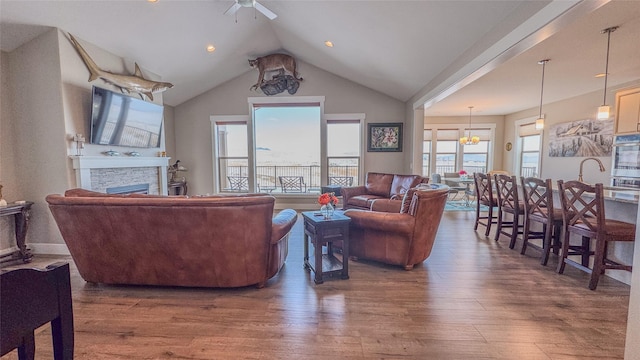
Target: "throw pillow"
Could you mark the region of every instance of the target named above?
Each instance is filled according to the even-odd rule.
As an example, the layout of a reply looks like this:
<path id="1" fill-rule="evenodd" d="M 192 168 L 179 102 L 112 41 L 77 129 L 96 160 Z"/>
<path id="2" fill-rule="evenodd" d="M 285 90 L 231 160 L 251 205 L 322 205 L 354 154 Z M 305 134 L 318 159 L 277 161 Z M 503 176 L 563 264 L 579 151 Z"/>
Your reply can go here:
<path id="1" fill-rule="evenodd" d="M 419 189 L 416 188 L 411 188 L 405 193 L 403 198 L 402 200 L 402 204 L 401 208 L 400 213 L 409 213 L 410 206 L 413 198 L 413 194 Z"/>

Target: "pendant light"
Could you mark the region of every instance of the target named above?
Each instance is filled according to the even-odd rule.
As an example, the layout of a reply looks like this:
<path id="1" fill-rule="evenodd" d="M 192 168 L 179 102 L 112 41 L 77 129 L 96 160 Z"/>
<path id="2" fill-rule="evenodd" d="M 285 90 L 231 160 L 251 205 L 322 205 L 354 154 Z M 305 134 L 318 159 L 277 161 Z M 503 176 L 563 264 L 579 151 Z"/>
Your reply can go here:
<path id="1" fill-rule="evenodd" d="M 544 85 L 545 69 L 546 63 L 550 61 L 550 59 L 539 60 L 538 64 L 542 65 L 542 73 L 541 90 L 540 101 L 539 112 L 539 116 L 537 120 L 535 122 L 535 129 L 538 130 L 542 130 L 544 127 L 544 121 L 545 121 L 544 117 L 542 113 L 543 95 Z"/>
<path id="2" fill-rule="evenodd" d="M 467 136 L 462 136 L 459 141 L 461 145 L 475 145 L 479 143 L 480 142 L 480 138 L 476 135 L 477 136 L 471 136 L 471 112 L 473 108 L 473 106 L 469 106 L 469 127 L 467 130 Z"/>
<path id="3" fill-rule="evenodd" d="M 610 116 L 610 106 L 606 105 L 607 86 L 608 76 L 609 51 L 610 49 L 610 39 L 611 33 L 618 29 L 618 26 L 615 26 L 602 30 L 601 34 L 607 33 L 607 49 L 605 71 L 604 75 L 605 79 L 604 88 L 603 102 L 602 106 L 598 107 L 597 116 L 597 120 L 608 120 Z"/>

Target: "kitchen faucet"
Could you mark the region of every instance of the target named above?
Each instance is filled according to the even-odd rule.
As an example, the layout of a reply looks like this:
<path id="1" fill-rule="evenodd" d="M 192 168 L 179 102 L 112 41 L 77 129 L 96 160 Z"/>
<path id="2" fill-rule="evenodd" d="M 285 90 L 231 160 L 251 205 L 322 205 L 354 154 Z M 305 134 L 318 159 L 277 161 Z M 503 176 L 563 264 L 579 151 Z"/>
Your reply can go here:
<path id="1" fill-rule="evenodd" d="M 579 171 L 578 181 L 583 182 L 583 164 L 588 160 L 592 160 L 596 161 L 599 165 L 599 168 L 600 172 L 604 172 L 605 170 L 605 168 L 603 164 L 599 159 L 591 157 L 590 157 L 581 161 Z"/>

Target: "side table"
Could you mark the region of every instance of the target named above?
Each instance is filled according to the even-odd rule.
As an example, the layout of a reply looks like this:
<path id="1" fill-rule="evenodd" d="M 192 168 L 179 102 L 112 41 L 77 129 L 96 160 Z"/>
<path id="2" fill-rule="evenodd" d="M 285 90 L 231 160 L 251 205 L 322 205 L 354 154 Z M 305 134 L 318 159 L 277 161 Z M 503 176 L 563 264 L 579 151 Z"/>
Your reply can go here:
<path id="1" fill-rule="evenodd" d="M 168 185 L 168 191 L 169 195 L 187 195 L 187 182 L 185 181 L 177 181 L 173 182 L 169 182 Z"/>
<path id="2" fill-rule="evenodd" d="M 18 250 L 0 256 L 0 263 L 2 263 L 20 259 L 25 263 L 30 262 L 32 257 L 31 251 L 26 247 L 26 236 L 30 214 L 31 207 L 34 202 L 26 202 L 18 204 L 14 203 L 0 207 L 0 217 L 13 215 L 15 223 L 15 231 L 16 243 Z"/>
<path id="3" fill-rule="evenodd" d="M 312 211 L 302 212 L 304 223 L 304 268 L 308 270 L 313 271 L 315 275 L 314 280 L 315 284 L 322 284 L 324 275 L 330 276 L 336 274 L 340 274 L 341 279 L 348 279 L 349 235 L 349 228 L 350 218 L 344 215 L 342 211 L 336 210 L 330 219 L 326 219 L 317 211 Z M 342 261 L 337 258 L 333 252 L 333 242 L 342 240 Z M 312 265 L 309 260 L 309 241 L 314 245 L 314 264 Z M 327 244 L 327 254 L 323 253 L 323 245 Z"/>

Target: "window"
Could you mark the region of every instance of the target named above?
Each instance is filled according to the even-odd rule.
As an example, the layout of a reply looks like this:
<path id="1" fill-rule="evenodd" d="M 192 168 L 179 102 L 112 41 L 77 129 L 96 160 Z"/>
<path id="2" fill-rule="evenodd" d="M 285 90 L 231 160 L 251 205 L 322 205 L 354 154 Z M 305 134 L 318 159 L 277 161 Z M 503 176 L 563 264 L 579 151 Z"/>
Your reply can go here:
<path id="1" fill-rule="evenodd" d="M 273 106 L 254 106 L 255 159 L 256 169 L 256 179 L 261 188 L 270 191 L 278 189 L 283 192 L 306 192 L 307 190 L 320 188 L 320 162 L 321 140 L 320 136 L 321 120 L 321 114 L 319 104 L 306 104 L 302 106 L 289 106 L 285 105 Z M 288 179 L 298 183 L 296 189 L 288 188 L 282 182 Z"/>
<path id="2" fill-rule="evenodd" d="M 328 163 L 327 180 L 327 184 L 331 184 L 349 186 L 353 186 L 359 184 L 359 170 L 361 142 L 356 140 L 360 138 L 361 129 L 359 120 L 345 119 L 347 120 L 327 119 L 327 157 Z"/>
<path id="3" fill-rule="evenodd" d="M 323 115 L 323 97 L 298 97 L 287 100 L 293 103 L 277 103 L 283 99 L 249 98 L 253 116 L 216 116 L 212 116 L 215 168 L 217 173 L 215 188 L 222 192 L 265 192 L 274 194 L 285 193 L 319 193 L 323 184 L 358 184 L 361 171 L 361 125 L 364 121 L 364 114 Z"/>
<path id="4" fill-rule="evenodd" d="M 422 164 L 422 176 L 429 177 L 431 173 L 430 169 L 431 167 L 431 157 L 432 135 L 432 130 L 425 129 L 423 135 L 423 141 Z"/>
<path id="5" fill-rule="evenodd" d="M 448 129 L 444 130 L 440 129 L 436 133 L 437 137 L 436 144 L 436 152 L 435 156 L 436 164 L 435 172 L 442 175 L 446 172 L 457 172 L 457 156 L 459 145 L 459 129 Z"/>
<path id="6" fill-rule="evenodd" d="M 518 173 L 523 177 L 540 177 L 541 155 L 541 144 L 542 138 L 540 134 L 540 131 L 535 129 L 535 123 L 527 123 L 519 126 L 518 130 L 519 142 L 519 146 Z"/>
<path id="7" fill-rule="evenodd" d="M 220 185 L 220 191 L 245 192 L 249 192 L 248 179 L 249 175 L 248 172 L 249 166 L 247 139 L 247 121 L 231 122 L 220 121 L 215 124 L 217 164 L 218 182 Z"/>
<path id="8" fill-rule="evenodd" d="M 425 125 L 423 136 L 422 171 L 425 176 L 436 173 L 441 175 L 445 173 L 456 172 L 464 168 L 468 173 L 479 172 L 485 172 L 492 168 L 493 156 L 493 144 L 491 140 L 494 136 L 495 130 L 495 123 L 478 124 L 469 131 L 468 125 L 443 123 Z M 469 134 L 480 137 L 480 143 L 473 145 L 463 145 L 459 143 L 460 137 Z"/>
<path id="9" fill-rule="evenodd" d="M 480 143 L 473 145 L 467 145 L 463 146 L 463 160 L 462 167 L 468 174 L 472 174 L 476 172 L 486 173 L 488 167 L 490 140 L 491 129 L 473 129 L 471 134 L 480 138 Z"/>
<path id="10" fill-rule="evenodd" d="M 540 173 L 539 169 L 540 167 L 540 145 L 541 135 L 530 135 L 521 138 L 522 142 L 521 164 L 520 175 L 524 177 L 537 177 Z"/>

